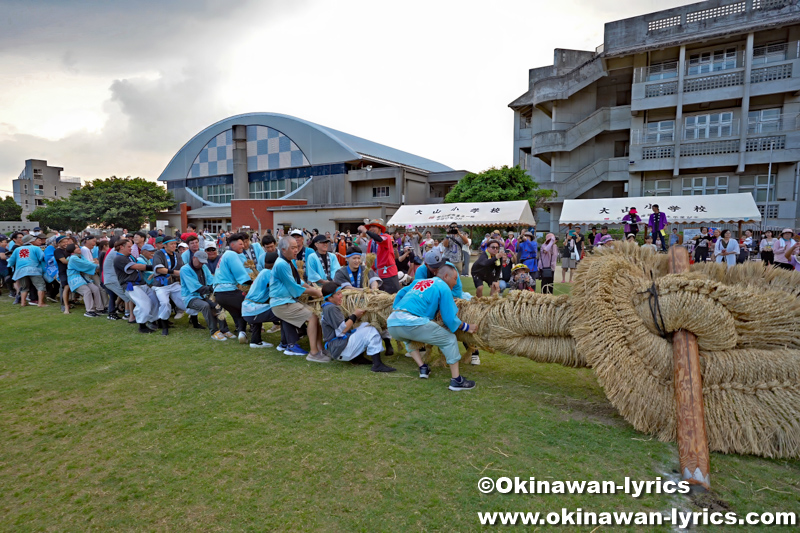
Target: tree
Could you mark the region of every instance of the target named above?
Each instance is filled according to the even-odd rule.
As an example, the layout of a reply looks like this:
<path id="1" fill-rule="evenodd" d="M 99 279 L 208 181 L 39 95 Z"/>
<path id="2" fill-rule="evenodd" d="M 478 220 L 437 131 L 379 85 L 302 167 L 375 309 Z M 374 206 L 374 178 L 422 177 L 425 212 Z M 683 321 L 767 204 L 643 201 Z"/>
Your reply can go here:
<path id="1" fill-rule="evenodd" d="M 88 225 L 87 220 L 78 206 L 73 202 L 68 199 L 60 199 L 56 200 L 44 200 L 45 206 L 39 207 L 28 216 L 29 220 L 39 222 L 40 225 L 55 230 L 66 230 L 81 231 Z"/>
<path id="2" fill-rule="evenodd" d="M 0 220 L 7 221 L 21 221 L 22 207 L 10 196 L 6 196 L 4 200 L 0 200 Z"/>
<path id="3" fill-rule="evenodd" d="M 171 193 L 156 183 L 139 178 L 119 178 L 113 176 L 104 180 L 95 180 L 70 193 L 69 202 L 74 202 L 76 207 L 86 218 L 89 224 L 100 228 L 115 227 L 125 227 L 138 230 L 145 222 L 154 223 L 158 212 L 175 207 L 175 201 Z"/>
<path id="4" fill-rule="evenodd" d="M 540 209 L 549 210 L 546 201 L 557 196 L 556 191 L 548 189 L 541 189 L 537 183 L 523 170 L 519 166 L 509 167 L 504 165 L 500 169 L 493 167 L 478 174 L 468 173 L 445 197 L 445 203 L 466 202 L 492 202 L 522 200 L 528 200 L 533 211 Z"/>

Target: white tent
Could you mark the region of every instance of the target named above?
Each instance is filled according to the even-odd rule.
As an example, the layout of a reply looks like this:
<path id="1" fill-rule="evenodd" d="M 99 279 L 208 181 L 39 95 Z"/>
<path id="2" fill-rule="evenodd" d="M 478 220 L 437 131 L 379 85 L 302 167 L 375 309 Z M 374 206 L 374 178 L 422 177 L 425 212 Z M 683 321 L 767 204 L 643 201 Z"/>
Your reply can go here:
<path id="1" fill-rule="evenodd" d="M 622 224 L 622 218 L 627 214 L 631 207 L 635 207 L 643 223 L 647 223 L 649 217 L 652 212 L 651 204 L 657 204 L 661 212 L 665 213 L 670 224 L 728 223 L 743 222 L 756 222 L 761 220 L 761 215 L 752 195 L 748 193 L 693 196 L 659 196 L 574 200 L 568 199 L 564 200 L 559 225 L 580 224 Z"/>
<path id="2" fill-rule="evenodd" d="M 464 226 L 488 226 L 492 225 L 509 226 L 535 226 L 535 221 L 529 204 L 526 200 L 516 201 L 485 203 L 456 203 L 401 206 L 388 222 L 386 226 L 404 227 L 409 225 L 423 227 L 438 227 L 447 226 L 454 222 Z"/>

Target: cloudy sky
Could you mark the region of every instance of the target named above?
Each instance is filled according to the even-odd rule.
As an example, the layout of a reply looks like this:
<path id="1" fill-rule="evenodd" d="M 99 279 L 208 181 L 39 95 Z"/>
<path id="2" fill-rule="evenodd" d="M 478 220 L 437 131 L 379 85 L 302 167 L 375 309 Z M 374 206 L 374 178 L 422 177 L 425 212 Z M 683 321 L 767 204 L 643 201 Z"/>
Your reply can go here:
<path id="1" fill-rule="evenodd" d="M 527 90 L 527 69 L 551 64 L 554 47 L 592 50 L 603 41 L 603 23 L 687 3 L 674 0 L 538 0 L 458 1 L 442 0 L 383 2 L 372 0 L 239 0 L 232 2 L 194 0 L 0 0 L 0 194 L 6 194 L 28 158 L 46 159 L 52 165 L 64 167 L 63 175 L 90 179 L 130 175 L 155 180 L 178 149 L 202 128 L 233 114 L 260 111 L 292 115 L 433 159 L 455 168 L 475 171 L 512 162 L 512 112 L 506 105 Z"/>

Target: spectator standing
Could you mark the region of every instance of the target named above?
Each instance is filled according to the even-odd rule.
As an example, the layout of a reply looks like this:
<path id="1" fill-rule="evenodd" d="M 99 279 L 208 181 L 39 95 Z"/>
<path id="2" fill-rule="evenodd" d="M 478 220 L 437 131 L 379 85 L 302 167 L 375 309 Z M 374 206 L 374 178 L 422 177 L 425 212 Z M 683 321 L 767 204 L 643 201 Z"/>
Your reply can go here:
<path id="1" fill-rule="evenodd" d="M 539 264 L 538 264 L 541 280 L 542 293 L 547 294 L 553 294 L 554 282 L 554 274 L 556 269 L 558 258 L 558 249 L 556 237 L 553 233 L 548 233 L 545 237 L 545 241 L 542 245 L 541 251 L 539 255 Z"/>
<path id="2" fill-rule="evenodd" d="M 660 212 L 658 204 L 652 204 L 653 213 L 649 216 L 648 225 L 650 227 L 654 243 L 660 239 L 662 252 L 667 250 L 664 228 L 669 224 L 665 213 Z"/>
<path id="3" fill-rule="evenodd" d="M 638 215 L 638 211 L 635 207 L 631 207 L 628 213 L 621 219 L 624 224 L 624 234 L 633 234 L 635 238 L 638 233 L 639 229 L 639 223 L 641 223 L 641 219 Z"/>
<path id="4" fill-rule="evenodd" d="M 694 253 L 694 259 L 695 263 L 704 262 L 708 260 L 708 256 L 712 245 L 713 239 L 708 233 L 708 227 L 700 227 L 700 234 L 694 237 L 695 244 Z"/>
<path id="5" fill-rule="evenodd" d="M 766 230 L 764 236 L 760 242 L 759 248 L 762 260 L 766 265 L 770 265 L 774 263 L 774 248 L 777 243 L 777 239 L 774 238 L 771 230 Z"/>
<path id="6" fill-rule="evenodd" d="M 715 254 L 716 262 L 719 263 L 726 262 L 728 268 L 735 266 L 737 256 L 740 250 L 737 240 L 731 238 L 731 231 L 727 229 L 722 231 L 722 237 L 715 245 Z"/>
<path id="7" fill-rule="evenodd" d="M 774 263 L 777 267 L 789 270 L 793 270 L 792 266 L 789 262 L 785 255 L 787 248 L 791 248 L 793 244 L 794 231 L 790 228 L 785 228 L 781 233 L 780 237 L 776 242 L 774 249 Z"/>

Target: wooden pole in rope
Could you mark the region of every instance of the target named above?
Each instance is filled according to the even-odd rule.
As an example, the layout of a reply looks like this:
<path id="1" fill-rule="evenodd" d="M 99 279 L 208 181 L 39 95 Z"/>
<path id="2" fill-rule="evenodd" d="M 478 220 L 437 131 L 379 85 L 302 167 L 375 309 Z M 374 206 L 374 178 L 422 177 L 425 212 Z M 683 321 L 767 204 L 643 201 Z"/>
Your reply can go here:
<path id="1" fill-rule="evenodd" d="M 702 380 L 697 339 L 693 333 L 683 330 L 678 330 L 673 337 L 674 384 L 677 413 L 677 438 L 680 468 L 682 479 L 694 485 L 699 485 L 710 491 L 710 462 L 703 403 Z M 671 246 L 668 253 L 670 273 L 678 274 L 687 271 L 690 265 L 688 251 L 682 246 Z"/>

